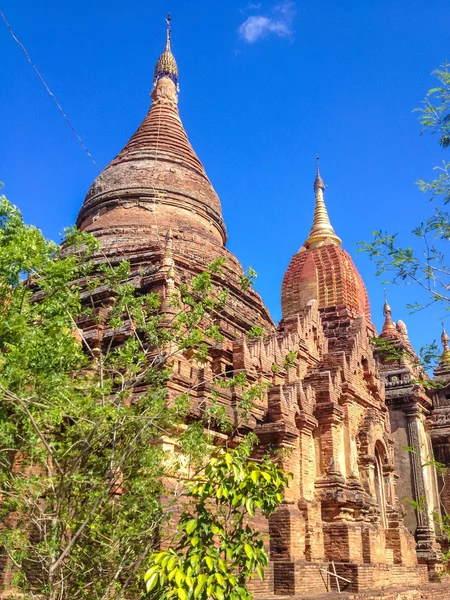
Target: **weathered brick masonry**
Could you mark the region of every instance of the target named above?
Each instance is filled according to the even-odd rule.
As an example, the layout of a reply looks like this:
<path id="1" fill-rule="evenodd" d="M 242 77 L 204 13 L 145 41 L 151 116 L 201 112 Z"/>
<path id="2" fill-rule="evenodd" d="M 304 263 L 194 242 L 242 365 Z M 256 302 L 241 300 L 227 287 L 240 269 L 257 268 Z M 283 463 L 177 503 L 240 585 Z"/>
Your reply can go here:
<path id="1" fill-rule="evenodd" d="M 170 310 L 166 300 L 180 283 L 190 280 L 217 257 L 226 257 L 223 275 L 216 276 L 215 283 L 229 290 L 229 299 L 217 323 L 226 340 L 211 348 L 207 365 L 201 369 L 186 355 L 177 358 L 169 392 L 174 395 L 191 389 L 191 416 L 199 416 L 199 403 L 209 400 L 211 376 L 245 368 L 250 381 L 270 384 L 265 398 L 254 405 L 247 427 L 257 433 L 261 442 L 260 451 L 273 446 L 290 448 L 284 467 L 294 475 L 281 507 L 268 521 L 257 516 L 259 530 L 270 533 L 268 578 L 253 585 L 257 598 L 306 597 L 326 592 L 324 569 L 329 571 L 333 562 L 338 573 L 351 581 L 347 591 L 380 590 L 390 585 L 417 587 L 427 582 L 429 568 L 435 568 L 441 557 L 437 533 L 429 514 L 408 514 L 405 526 L 404 509 L 399 501 L 399 478 L 403 495 L 415 497 L 426 489 L 438 489 L 432 470 L 424 471 L 420 457 L 400 453 L 403 446 L 416 444 L 422 453 L 430 451 L 430 438 L 435 439 L 444 462 L 449 460 L 449 428 L 450 402 L 443 392 L 438 402 L 441 415 L 433 417 L 433 403 L 413 380 L 417 374 L 412 360 L 393 365 L 381 354 L 375 355 L 371 341 L 376 332 L 371 320 L 369 302 L 362 279 L 330 223 L 324 201 L 324 184 L 317 168 L 314 221 L 308 238 L 289 263 L 281 288 L 282 320 L 276 327 L 259 295 L 254 290 L 242 291 L 237 282 L 244 273 L 239 262 L 225 247 L 226 235 L 220 201 L 186 135 L 178 113 L 178 72 L 168 36 L 166 47 L 156 66 L 151 108 L 137 132 L 90 187 L 76 224 L 100 239 L 104 255 L 96 260 L 130 260 L 136 292 L 153 290 L 161 295 L 164 310 Z M 431 586 L 405 596 L 394 592 L 369 597 L 391 599 L 448 598 L 448 588 Z M 107 343 L 110 333 L 93 321 L 80 323 L 87 339 L 93 344 Z M 382 333 L 414 354 L 405 333 L 390 321 Z M 221 401 L 232 416 L 239 397 L 236 391 L 222 390 Z M 244 333 L 258 323 L 266 330 L 263 339 L 249 340 Z M 100 316 L 109 302 L 99 293 L 97 309 Z M 287 352 L 296 353 L 292 366 L 285 366 Z M 440 508 L 437 491 L 433 493 L 434 508 Z M 399 463 L 406 467 L 399 476 Z"/>

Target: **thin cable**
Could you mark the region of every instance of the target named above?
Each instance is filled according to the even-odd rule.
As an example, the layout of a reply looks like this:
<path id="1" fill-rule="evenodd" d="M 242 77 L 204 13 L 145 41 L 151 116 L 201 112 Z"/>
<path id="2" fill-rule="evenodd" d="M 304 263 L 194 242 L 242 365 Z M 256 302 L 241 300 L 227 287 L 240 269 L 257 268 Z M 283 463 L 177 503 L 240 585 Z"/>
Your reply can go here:
<path id="1" fill-rule="evenodd" d="M 31 66 L 48 93 L 53 100 L 82 147 L 90 159 L 100 172 L 101 171 L 100 167 L 91 154 L 80 136 L 77 132 L 56 98 L 50 89 L 42 76 L 32 61 L 25 47 L 15 35 L 2 10 L 0 8 L 0 14 L 9 32 L 14 40 L 22 50 Z"/>

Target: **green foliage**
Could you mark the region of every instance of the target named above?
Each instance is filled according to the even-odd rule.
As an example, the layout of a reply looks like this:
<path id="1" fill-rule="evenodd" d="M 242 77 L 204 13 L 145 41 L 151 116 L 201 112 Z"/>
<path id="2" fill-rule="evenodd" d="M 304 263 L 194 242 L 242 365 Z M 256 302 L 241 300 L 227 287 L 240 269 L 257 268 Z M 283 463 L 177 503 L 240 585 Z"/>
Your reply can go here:
<path id="1" fill-rule="evenodd" d="M 139 589 L 126 583 L 127 576 L 139 567 L 144 549 L 163 516 L 158 498 L 162 491 L 162 449 L 153 443 L 185 413 L 177 405 L 167 407 L 165 387 L 170 371 L 163 361 L 156 369 L 148 360 L 147 339 L 159 340 L 159 299 L 151 294 L 136 297 L 133 289 L 126 281 L 130 272 L 128 263 L 100 266 L 96 273 L 92 255 L 99 252 L 98 243 L 91 237 L 75 230 L 68 230 L 63 247 L 47 241 L 36 228 L 25 225 L 18 210 L 2 198 L 0 202 L 0 497 L 0 520 L 15 520 L 15 528 L 5 527 L 0 530 L 0 544 L 15 568 L 15 583 L 26 598 L 37 587 L 49 598 L 100 598 L 107 594 L 112 598 L 124 587 Z M 105 351 L 82 337 L 75 322 L 94 319 L 95 290 L 100 280 L 110 291 L 114 300 L 102 322 L 126 338 L 121 346 L 114 344 L 114 333 Z M 82 299 L 83 289 L 75 282 L 91 278 L 86 299 Z M 137 385 L 147 387 L 140 394 L 134 392 Z"/>
<path id="2" fill-rule="evenodd" d="M 406 351 L 397 344 L 390 340 L 388 340 L 382 337 L 371 337 L 371 343 L 375 351 L 382 353 L 384 358 L 388 362 L 392 362 L 399 361 L 406 356 Z"/>
<path id="3" fill-rule="evenodd" d="M 423 103 L 423 107 L 419 109 L 420 113 L 420 120 L 425 131 L 440 135 L 439 144 L 444 148 L 448 148 L 450 144 L 450 63 L 446 62 L 438 69 L 433 72 L 440 85 L 429 90 Z"/>
<path id="4" fill-rule="evenodd" d="M 256 437 L 250 436 L 234 450 L 219 450 L 210 461 L 204 472 L 186 485 L 186 495 L 190 501 L 179 522 L 176 533 L 168 550 L 151 554 L 149 568 L 145 575 L 146 587 L 149 597 L 159 600 L 174 598 L 181 600 L 199 599 L 236 600 L 253 598 L 246 584 L 257 574 L 262 580 L 268 563 L 268 558 L 261 535 L 248 524 L 248 517 L 254 517 L 256 509 L 267 517 L 274 512 L 283 499 L 283 492 L 289 478 L 268 455 L 260 463 L 249 460 Z"/>
<path id="5" fill-rule="evenodd" d="M 243 290 L 246 291 L 252 287 L 257 276 L 257 272 L 250 266 L 249 266 L 246 272 L 240 279 L 240 285 Z"/>
<path id="6" fill-rule="evenodd" d="M 157 544 L 157 534 L 184 491 L 164 489 L 163 481 L 185 467 L 188 477 L 206 464 L 212 450 L 210 432 L 213 428 L 235 432 L 251 408 L 251 403 L 263 393 L 259 386 L 252 392 L 244 373 L 212 380 L 213 393 L 197 406 L 203 415 L 200 421 L 185 425 L 190 405 L 189 393 L 169 398 L 167 393 L 174 357 L 183 353 L 202 366 L 211 347 L 223 342 L 216 321 L 228 297 L 218 280 L 225 259 L 219 259 L 173 295 L 171 316 L 162 314 L 158 295 L 137 291 L 130 281 L 134 275 L 128 262 L 111 264 L 95 239 L 74 229 L 67 230 L 63 245 L 46 240 L 39 230 L 24 223 L 19 211 L 2 196 L 0 210 L 0 520 L 9 526 L 0 529 L 0 549 L 14 569 L 14 582 L 25 600 L 39 593 L 49 600 L 109 599 L 138 595 L 142 587 L 143 561 Z M 245 402 L 232 424 L 221 403 L 217 391 L 226 386 L 240 388 Z M 164 451 L 161 442 L 162 435 L 176 440 L 182 457 Z M 169 502 L 163 510 L 159 499 L 164 492 Z"/>
<path id="7" fill-rule="evenodd" d="M 290 350 L 284 359 L 283 363 L 283 367 L 287 370 L 293 367 L 294 367 L 296 358 L 297 358 L 297 352 Z"/>
<path id="8" fill-rule="evenodd" d="M 261 325 L 256 325 L 251 328 L 246 334 L 249 339 L 256 339 L 264 337 L 264 333 L 265 333 L 264 327 L 260 326 Z"/>

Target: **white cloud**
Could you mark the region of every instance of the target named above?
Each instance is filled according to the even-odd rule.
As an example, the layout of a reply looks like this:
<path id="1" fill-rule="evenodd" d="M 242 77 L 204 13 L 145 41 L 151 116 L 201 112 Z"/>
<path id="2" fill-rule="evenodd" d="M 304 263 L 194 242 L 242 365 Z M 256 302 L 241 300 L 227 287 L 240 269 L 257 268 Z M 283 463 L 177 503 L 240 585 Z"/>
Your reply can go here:
<path id="1" fill-rule="evenodd" d="M 295 7 L 293 1 L 288 1 L 281 4 L 275 5 L 272 10 L 272 16 L 256 15 L 249 16 L 239 27 L 238 32 L 241 39 L 248 44 L 252 44 L 270 34 L 274 34 L 278 36 L 287 38 L 292 36 L 292 24 L 295 14 Z"/>

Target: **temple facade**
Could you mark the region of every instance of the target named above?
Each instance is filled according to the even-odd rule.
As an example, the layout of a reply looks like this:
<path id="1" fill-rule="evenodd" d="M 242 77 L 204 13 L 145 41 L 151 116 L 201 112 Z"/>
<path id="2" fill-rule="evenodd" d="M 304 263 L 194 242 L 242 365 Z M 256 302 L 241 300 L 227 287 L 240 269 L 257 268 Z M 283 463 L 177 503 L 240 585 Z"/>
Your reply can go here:
<path id="1" fill-rule="evenodd" d="M 450 401 L 441 389 L 430 395 L 420 382 L 424 377 L 402 322 L 393 323 L 388 303 L 384 308 L 386 320 L 380 337 L 401 352 L 394 358 L 371 341 L 378 335 L 372 322 L 367 292 L 356 267 L 330 223 L 324 199 L 325 186 L 318 167 L 314 184 L 315 208 L 311 231 L 289 264 L 281 286 L 282 321 L 276 326 L 259 295 L 251 288 L 243 292 L 237 283 L 244 273 L 239 260 L 226 249 L 226 230 L 219 199 L 188 139 L 178 112 L 178 67 L 171 51 L 169 26 L 165 49 L 156 63 L 150 110 L 135 134 L 91 186 L 78 217 L 77 226 L 99 238 L 105 259 L 115 263 L 123 259 L 131 261 L 135 290 L 159 292 L 165 310 L 170 310 L 167 300 L 179 285 L 190 280 L 216 258 L 225 257 L 223 273 L 215 276 L 215 284 L 230 293 L 217 323 L 225 341 L 211 346 L 207 363 L 201 367 L 184 354 L 177 357 L 169 394 L 190 393 L 192 418 L 198 418 L 213 389 L 210 381 L 216 376 L 245 369 L 249 381 L 267 384 L 268 393 L 254 405 L 244 429 L 254 431 L 260 439 L 259 452 L 272 447 L 289 448 L 283 467 L 294 475 L 281 508 L 268 520 L 256 517 L 258 527 L 270 535 L 269 550 L 271 561 L 267 578 L 253 587 L 256 595 L 290 595 L 325 591 L 324 572 L 333 566 L 350 584 L 341 579 L 341 587 L 356 591 L 400 584 L 418 585 L 427 581 L 430 574 L 442 564 L 441 537 L 435 515 L 442 515 L 442 485 L 430 459 L 436 452 L 442 463 L 449 463 L 449 429 Z M 90 344 L 104 344 L 108 335 L 96 322 L 80 324 Z M 222 389 L 220 401 L 232 419 L 241 398 L 238 391 Z M 450 378 L 448 342 L 437 376 Z M 251 340 L 244 334 L 257 324 L 264 328 L 264 337 Z M 426 505 L 424 509 L 401 502 L 405 497 Z M 296 357 L 286 366 L 286 354 Z"/>
<path id="2" fill-rule="evenodd" d="M 254 431 L 260 439 L 259 452 L 275 447 L 288 448 L 283 467 L 294 475 L 279 510 L 271 518 L 254 517 L 260 530 L 269 533 L 270 566 L 265 581 L 254 583 L 254 594 L 265 598 L 326 592 L 327 570 L 335 567 L 343 589 L 359 591 L 393 585 L 416 586 L 428 582 L 429 574 L 442 562 L 441 537 L 433 513 L 442 514 L 442 505 L 450 506 L 450 479 L 445 486 L 431 465 L 425 465 L 432 455 L 447 465 L 450 461 L 450 394 L 445 386 L 429 394 L 418 380 L 424 379 L 402 322 L 392 323 L 390 306 L 385 305 L 386 322 L 381 336 L 403 351 L 395 360 L 371 341 L 378 335 L 371 320 L 369 301 L 363 281 L 330 222 L 324 200 L 325 187 L 318 165 L 311 198 L 315 208 L 312 226 L 289 263 L 281 287 L 282 321 L 276 326 L 258 293 L 251 288 L 245 291 L 237 284 L 244 273 L 240 262 L 225 246 L 227 237 L 220 201 L 184 130 L 178 111 L 178 68 L 171 50 L 169 28 L 165 49 L 156 63 L 150 110 L 129 142 L 93 183 L 79 212 L 77 226 L 99 238 L 103 259 L 115 264 L 126 259 L 132 266 L 132 282 L 138 293 L 152 291 L 160 294 L 164 308 L 169 309 L 167 300 L 176 288 L 204 270 L 213 259 L 226 257 L 222 274 L 215 275 L 214 284 L 229 291 L 227 302 L 217 322 L 225 341 L 211 346 L 206 365 L 199 366 L 187 354 L 177 356 L 168 390 L 171 396 L 188 391 L 191 399 L 191 417 L 195 419 L 210 396 L 213 376 L 245 369 L 249 381 L 267 384 L 267 393 L 255 403 L 244 429 Z M 106 343 L 109 334 L 94 319 L 78 324 L 92 347 Z M 221 389 L 220 402 L 232 416 L 240 400 L 239 390 Z M 436 376 L 450 383 L 450 355 L 447 336 L 444 354 Z M 403 497 L 427 501 L 424 511 L 402 504 Z M 265 329 L 263 338 L 249 339 L 245 334 L 257 324 Z M 99 311 L 108 301 L 99 297 Z M 286 355 L 295 356 L 287 365 Z"/>

